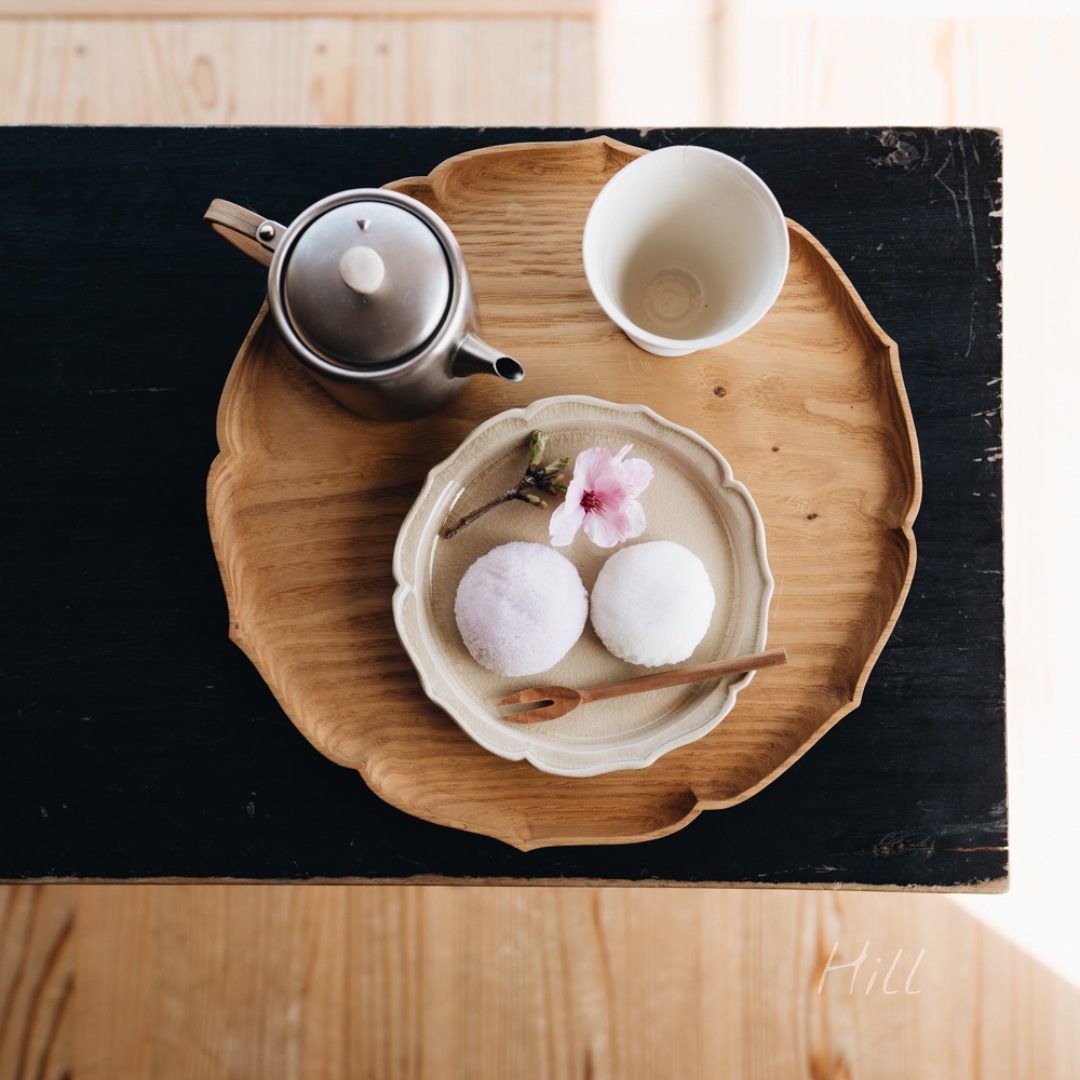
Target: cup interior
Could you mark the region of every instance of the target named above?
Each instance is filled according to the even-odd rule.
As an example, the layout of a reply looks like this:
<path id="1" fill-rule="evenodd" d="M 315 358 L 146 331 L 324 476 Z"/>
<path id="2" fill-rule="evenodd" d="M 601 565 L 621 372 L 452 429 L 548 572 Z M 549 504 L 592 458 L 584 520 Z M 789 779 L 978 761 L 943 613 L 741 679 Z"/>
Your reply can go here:
<path id="1" fill-rule="evenodd" d="M 788 264 L 788 237 L 783 215 L 772 193 L 754 173 L 735 159 L 703 147 L 677 146 L 655 151 L 631 162 L 612 178 L 595 201 L 586 225 L 584 243 L 585 268 L 593 292 L 609 316 L 633 336 L 696 347 L 718 344 L 748 330 L 771 306 L 782 286 Z"/>

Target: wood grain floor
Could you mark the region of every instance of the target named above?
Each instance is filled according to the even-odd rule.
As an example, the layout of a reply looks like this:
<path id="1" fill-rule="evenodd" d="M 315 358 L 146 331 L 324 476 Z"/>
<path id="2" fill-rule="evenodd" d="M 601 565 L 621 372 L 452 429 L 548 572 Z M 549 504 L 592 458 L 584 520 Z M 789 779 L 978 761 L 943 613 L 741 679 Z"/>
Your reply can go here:
<path id="1" fill-rule="evenodd" d="M 503 124 L 576 125 L 592 122 L 592 22 L 575 16 L 495 18 L 281 17 L 237 17 L 205 18 L 21 18 L 6 21 L 0 34 L 0 117 L 8 123 L 314 124 Z"/>
<path id="2" fill-rule="evenodd" d="M 281 1077 L 632 1078 L 1067 1077 L 1080 1073 L 1080 991 L 942 895 L 727 890 L 51 885 L 0 887 L 0 1078 Z M 202 6 L 146 0 L 0 0 L 0 123 L 594 124 L 635 123 L 970 123 L 1006 126 L 1011 250 L 1031 273 L 1006 276 L 1007 331 L 1031 356 L 1069 350 L 1048 312 L 1064 301 L 1070 275 L 1055 250 L 1077 247 L 1076 153 L 1068 136 L 1078 19 L 947 17 L 914 2 L 907 18 L 872 18 L 841 2 L 824 16 L 797 0 L 670 1 L 662 34 L 650 9 L 620 0 L 339 2 L 236 0 Z M 1069 821 L 1063 793 L 1070 734 L 1058 698 L 1066 636 L 1044 649 L 1046 610 L 1027 598 L 1047 595 L 1046 558 L 1015 564 L 1021 590 L 1011 608 L 1010 714 L 1025 721 L 1012 770 L 1016 897 L 985 899 L 1026 903 L 1024 924 L 1047 923 L 1048 955 L 1069 947 L 1059 897 L 1071 895 L 1055 842 L 1039 848 L 1046 820 Z M 1066 375 L 1026 363 L 1013 400 L 1014 429 L 1030 434 L 1010 452 L 1050 534 L 1069 535 L 1045 494 L 1064 481 L 1044 432 L 1076 396 Z M 1016 543 L 1033 551 L 1038 539 L 1021 518 Z M 1074 594 L 1057 589 L 1063 610 Z"/>
<path id="3" fill-rule="evenodd" d="M 116 1077 L 451 1078 L 741 1078 L 1062 1077 L 1074 1075 L 1080 1047 L 1075 1021 L 1080 993 L 942 897 L 820 892 L 438 887 L 28 886 L 0 889 L 4 949 L 0 972 L 0 1076 L 109 1080 Z"/>

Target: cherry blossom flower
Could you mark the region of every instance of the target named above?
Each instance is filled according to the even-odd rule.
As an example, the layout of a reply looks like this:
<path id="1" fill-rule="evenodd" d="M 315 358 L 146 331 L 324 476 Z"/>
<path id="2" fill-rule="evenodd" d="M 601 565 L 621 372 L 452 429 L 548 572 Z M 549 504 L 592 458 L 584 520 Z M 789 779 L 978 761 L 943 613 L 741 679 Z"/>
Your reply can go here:
<path id="1" fill-rule="evenodd" d="M 580 528 L 598 546 L 608 548 L 641 534 L 646 527 L 645 514 L 637 498 L 653 478 L 653 468 L 643 459 L 624 459 L 633 446 L 627 443 L 614 457 L 607 448 L 597 447 L 580 452 L 575 459 L 573 478 L 567 489 L 565 500 L 551 515 L 550 528 L 551 544 L 558 547 L 570 544 Z"/>

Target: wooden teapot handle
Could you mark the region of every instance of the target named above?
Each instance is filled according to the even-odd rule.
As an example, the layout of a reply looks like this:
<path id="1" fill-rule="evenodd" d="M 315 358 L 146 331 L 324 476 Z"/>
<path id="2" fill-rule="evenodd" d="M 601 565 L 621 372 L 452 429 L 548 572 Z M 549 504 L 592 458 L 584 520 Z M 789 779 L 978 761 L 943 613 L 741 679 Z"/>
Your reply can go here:
<path id="1" fill-rule="evenodd" d="M 204 218 L 216 232 L 250 257 L 264 266 L 269 267 L 276 247 L 285 231 L 285 227 L 252 211 L 223 199 L 214 199 L 205 213 Z"/>

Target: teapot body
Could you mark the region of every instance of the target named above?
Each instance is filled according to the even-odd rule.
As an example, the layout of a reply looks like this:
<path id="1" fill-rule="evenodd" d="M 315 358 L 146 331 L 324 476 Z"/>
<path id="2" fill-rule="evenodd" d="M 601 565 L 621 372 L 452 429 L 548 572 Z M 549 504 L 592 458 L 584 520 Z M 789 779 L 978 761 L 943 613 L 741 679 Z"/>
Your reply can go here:
<path id="1" fill-rule="evenodd" d="M 362 375 L 342 366 L 316 362 L 290 346 L 292 352 L 318 384 L 343 407 L 365 419 L 390 422 L 408 421 L 431 415 L 452 403 L 468 387 L 469 379 L 453 375 L 454 343 L 466 334 L 478 330 L 474 301 L 466 281 L 463 303 L 444 327 L 450 348 L 429 349 L 422 359 L 414 358 L 393 370 Z M 280 335 L 281 323 L 275 314 L 275 321 Z"/>
<path id="2" fill-rule="evenodd" d="M 306 209 L 288 227 L 224 200 L 214 200 L 205 217 L 223 237 L 268 268 L 268 302 L 273 321 L 282 340 L 323 389 L 346 408 L 364 418 L 382 421 L 412 420 L 440 410 L 461 394 L 471 374 L 486 373 L 514 382 L 525 374 L 518 363 L 482 342 L 473 292 L 460 246 L 444 222 L 417 199 L 385 189 L 356 189 L 329 196 Z"/>

